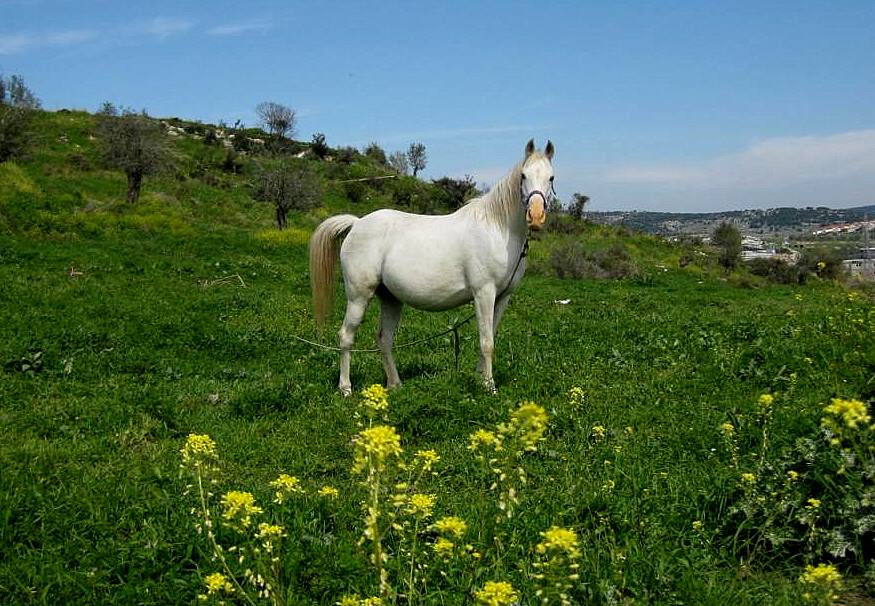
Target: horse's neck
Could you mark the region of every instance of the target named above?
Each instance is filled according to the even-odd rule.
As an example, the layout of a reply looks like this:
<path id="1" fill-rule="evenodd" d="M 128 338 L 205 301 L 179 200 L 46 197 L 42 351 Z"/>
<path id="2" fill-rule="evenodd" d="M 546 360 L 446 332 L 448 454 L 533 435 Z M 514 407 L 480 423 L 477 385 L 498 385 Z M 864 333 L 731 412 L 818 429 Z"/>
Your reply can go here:
<path id="1" fill-rule="evenodd" d="M 489 192 L 481 200 L 486 220 L 508 232 L 508 236 L 513 239 L 524 238 L 527 228 L 519 192 L 513 185 L 519 180 L 517 175 L 519 171 L 515 169 L 512 173 L 500 182 Z"/>

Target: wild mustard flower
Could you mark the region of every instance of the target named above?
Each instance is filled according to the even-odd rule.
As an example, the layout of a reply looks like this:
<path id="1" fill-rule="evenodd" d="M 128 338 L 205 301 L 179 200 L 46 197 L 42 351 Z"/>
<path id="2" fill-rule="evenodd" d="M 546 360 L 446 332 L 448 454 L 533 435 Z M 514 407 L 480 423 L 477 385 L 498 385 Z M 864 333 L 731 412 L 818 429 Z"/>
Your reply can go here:
<path id="1" fill-rule="evenodd" d="M 435 495 L 422 494 L 418 493 L 410 496 L 406 503 L 408 507 L 407 512 L 411 515 L 422 518 L 431 517 L 436 499 Z"/>
<path id="2" fill-rule="evenodd" d="M 568 393 L 568 398 L 570 403 L 574 408 L 579 407 L 584 403 L 585 393 L 583 389 L 575 386 L 570 389 Z"/>
<path id="3" fill-rule="evenodd" d="M 330 499 L 336 499 L 339 495 L 339 491 L 337 488 L 327 485 L 325 485 L 318 490 L 317 493 L 318 496 Z"/>
<path id="4" fill-rule="evenodd" d="M 576 534 L 573 530 L 556 526 L 553 526 L 546 531 L 540 533 L 544 540 L 539 543 L 536 547 L 536 552 L 543 554 L 554 552 L 562 553 L 572 558 L 577 558 L 581 556 L 578 546 L 578 539 Z"/>
<path id="5" fill-rule="evenodd" d="M 842 421 L 847 428 L 853 430 L 857 429 L 860 424 L 867 424 L 872 420 L 864 403 L 858 400 L 853 400 L 833 399 L 830 404 L 824 408 L 824 412 Z M 825 426 L 831 423 L 834 427 L 836 425 L 831 419 L 827 419 Z"/>
<path id="6" fill-rule="evenodd" d="M 234 587 L 225 575 L 218 572 L 214 572 L 203 579 L 207 590 L 207 596 L 222 593 L 234 593 Z"/>
<path id="7" fill-rule="evenodd" d="M 818 509 L 821 504 L 821 500 L 814 498 L 809 498 L 806 502 L 806 509 L 813 510 Z"/>
<path id="8" fill-rule="evenodd" d="M 525 401 L 516 410 L 511 413 L 511 422 L 509 427 L 504 428 L 501 433 L 516 435 L 523 448 L 527 451 L 534 451 L 538 442 L 543 439 L 543 434 L 547 426 L 548 416 L 544 408 L 531 401 Z"/>
<path id="9" fill-rule="evenodd" d="M 297 477 L 286 474 L 280 474 L 275 481 L 270 482 L 270 486 L 276 490 L 274 502 L 278 504 L 283 504 L 290 495 L 297 494 L 304 494 L 304 490 L 301 485 L 300 481 Z"/>
<path id="10" fill-rule="evenodd" d="M 356 437 L 354 442 L 355 448 L 353 471 L 359 473 L 365 468 L 369 460 L 380 470 L 384 469 L 387 460 L 391 457 L 397 457 L 401 455 L 400 437 L 394 427 L 383 425 L 379 425 L 361 431 Z"/>
<path id="11" fill-rule="evenodd" d="M 774 401 L 774 396 L 768 393 L 760 395 L 758 402 L 761 409 L 767 409 L 771 407 Z"/>
<path id="12" fill-rule="evenodd" d="M 605 427 L 599 424 L 595 424 L 591 429 L 591 435 L 597 440 L 603 439 L 606 435 L 606 431 Z"/>
<path id="13" fill-rule="evenodd" d="M 374 384 L 362 390 L 361 394 L 363 398 L 362 405 L 374 413 L 386 411 L 389 405 L 388 400 L 388 393 L 382 385 Z"/>
<path id="14" fill-rule="evenodd" d="M 440 461 L 440 457 L 435 450 L 417 450 L 414 456 L 414 460 L 418 463 L 422 465 L 424 472 L 432 471 L 431 470 L 434 464 Z"/>
<path id="15" fill-rule="evenodd" d="M 181 452 L 183 464 L 188 465 L 200 466 L 211 462 L 217 459 L 216 445 L 209 435 L 205 434 L 189 434 L 183 447 L 180 451 Z"/>
<path id="16" fill-rule="evenodd" d="M 438 519 L 433 525 L 434 529 L 443 534 L 455 537 L 460 539 L 466 532 L 468 527 L 466 522 L 461 518 L 454 516 L 449 516 Z"/>
<path id="17" fill-rule="evenodd" d="M 720 427 L 721 431 L 726 435 L 730 436 L 734 433 L 735 429 L 732 423 L 724 422 Z"/>
<path id="18" fill-rule="evenodd" d="M 437 555 L 441 557 L 446 557 L 450 556 L 453 552 L 455 548 L 455 543 L 444 537 L 439 537 L 432 546 Z"/>
<path id="19" fill-rule="evenodd" d="M 537 572 L 533 575 L 537 586 L 536 594 L 545 605 L 551 602 L 557 602 L 563 606 L 568 606 L 572 604 L 569 593 L 574 584 L 579 578 L 579 560 L 581 556 L 577 535 L 573 530 L 552 525 L 550 529 L 540 533 L 543 539 L 534 549 L 537 555 L 533 567 Z"/>
<path id="20" fill-rule="evenodd" d="M 258 531 L 256 537 L 260 539 L 273 539 L 285 536 L 285 532 L 283 527 L 266 523 L 260 523 L 258 526 Z"/>
<path id="21" fill-rule="evenodd" d="M 808 600 L 831 604 L 838 598 L 838 592 L 842 587 L 842 577 L 838 570 L 833 565 L 821 564 L 817 566 L 807 565 L 806 570 L 798 579 L 808 590 L 803 596 Z"/>
<path id="22" fill-rule="evenodd" d="M 230 491 L 221 496 L 221 503 L 224 509 L 222 517 L 226 524 L 238 530 L 242 530 L 251 526 L 251 517 L 263 512 L 262 508 L 256 506 L 253 495 L 249 492 L 239 491 Z"/>
<path id="23" fill-rule="evenodd" d="M 752 485 L 756 483 L 757 477 L 755 473 L 746 472 L 741 474 L 741 479 L 742 483 Z"/>
<path id="24" fill-rule="evenodd" d="M 701 531 L 704 527 L 704 522 L 701 520 L 696 520 L 692 522 L 692 526 L 693 530 L 698 531 L 696 532 Z"/>
<path id="25" fill-rule="evenodd" d="M 481 447 L 486 446 L 494 446 L 499 444 L 495 433 L 494 432 L 482 429 L 478 429 L 469 436 L 468 450 L 476 450 Z"/>
<path id="26" fill-rule="evenodd" d="M 794 470 L 789 470 L 787 473 L 787 478 L 788 482 L 793 482 L 797 481 L 799 477 L 799 473 Z"/>
<path id="27" fill-rule="evenodd" d="M 510 606 L 518 600 L 519 594 L 510 583 L 504 582 L 488 581 L 480 590 L 476 591 L 475 596 L 477 603 L 483 606 Z"/>

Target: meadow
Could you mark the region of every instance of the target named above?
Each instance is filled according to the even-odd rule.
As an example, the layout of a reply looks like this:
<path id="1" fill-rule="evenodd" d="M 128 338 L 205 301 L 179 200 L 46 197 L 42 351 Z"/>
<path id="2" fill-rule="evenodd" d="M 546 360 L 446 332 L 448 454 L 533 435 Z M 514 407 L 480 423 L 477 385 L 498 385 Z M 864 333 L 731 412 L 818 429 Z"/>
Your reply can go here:
<path id="1" fill-rule="evenodd" d="M 395 351 L 403 387 L 390 393 L 384 421 L 397 430 L 405 455 L 432 450 L 439 458 L 416 489 L 434 497 L 420 529 L 423 587 L 403 592 L 403 530 L 384 538 L 396 603 L 467 604 L 488 581 L 506 581 L 519 591 L 518 604 L 535 604 L 537 546 L 551 526 L 574 530 L 578 547 L 576 577 L 564 593 L 573 604 L 796 604 L 833 602 L 799 580 L 807 565 L 835 564 L 844 577 L 838 599 L 870 604 L 874 584 L 872 422 L 823 424 L 832 400 L 870 402 L 875 392 L 875 317 L 870 290 L 814 279 L 803 286 L 770 285 L 749 276 L 727 276 L 705 262 L 679 267 L 679 246 L 586 224 L 574 233 L 542 235 L 531 244 L 532 266 L 505 316 L 496 342 L 496 396 L 485 392 L 476 376 L 477 338 L 473 326 L 462 327 L 458 369 L 450 336 Z M 353 398 L 337 394 L 337 354 L 294 340 L 293 335 L 332 344 L 343 306 L 338 304 L 330 333 L 318 335 L 311 317 L 306 259 L 307 234 L 320 216 L 349 207 L 342 201 L 294 219 L 294 226 L 282 233 L 271 230 L 269 208 L 248 205 L 239 192 L 166 178 L 147 188 L 138 210 L 98 202 L 123 193 L 121 176 L 55 167 L 51 147 L 29 164 L 5 168 L 0 200 L 6 211 L 0 245 L 0 598 L 3 604 L 200 604 L 207 576 L 220 569 L 205 533 L 197 533 L 199 503 L 180 454 L 190 434 L 206 434 L 215 441 L 214 498 L 233 490 L 250 492 L 264 511 L 257 518 L 285 528 L 276 563 L 275 602 L 291 604 L 336 604 L 348 595 L 377 596 L 381 582 L 370 560 L 362 507 L 371 489 L 353 469 L 363 423 L 361 390 L 384 380 L 378 354 L 353 354 Z M 511 519 L 499 522 L 492 475 L 469 446 L 472 432 L 494 429 L 524 402 L 536 402 L 547 414 L 544 434 L 512 463 L 526 469 Z M 558 279 L 550 270 L 550 250 L 573 239 L 597 248 L 623 242 L 641 268 L 635 277 L 620 280 Z M 433 519 L 454 515 L 467 522 L 466 543 L 479 559 L 440 576 Z M 443 331 L 470 309 L 435 314 L 406 310 L 396 342 L 404 343 Z M 272 503 L 279 473 L 297 477 L 306 493 L 279 505 Z M 43 205 L 42 217 L 16 230 L 16 214 L 29 198 Z M 359 332 L 357 347 L 372 347 L 377 320 L 374 305 Z M 87 201 L 59 185 L 72 183 L 98 201 L 96 212 L 77 212 Z M 249 604 L 242 596 L 216 592 L 205 599 Z M 233 542 L 234 529 L 216 526 L 222 542 Z M 320 498 L 324 486 L 338 489 L 336 498 Z"/>

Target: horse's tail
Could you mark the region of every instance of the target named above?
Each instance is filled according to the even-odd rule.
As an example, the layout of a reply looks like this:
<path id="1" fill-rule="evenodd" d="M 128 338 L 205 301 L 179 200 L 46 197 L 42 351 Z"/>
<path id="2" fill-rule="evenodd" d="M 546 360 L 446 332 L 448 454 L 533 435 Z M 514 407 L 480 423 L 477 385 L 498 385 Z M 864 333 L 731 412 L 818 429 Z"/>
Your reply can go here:
<path id="1" fill-rule="evenodd" d="M 309 261 L 310 277 L 316 323 L 320 329 L 324 326 L 329 316 L 334 302 L 335 272 L 336 261 L 339 255 L 339 241 L 351 228 L 358 219 L 355 215 L 345 214 L 330 217 L 322 222 L 315 230 L 310 240 L 309 247 Z"/>

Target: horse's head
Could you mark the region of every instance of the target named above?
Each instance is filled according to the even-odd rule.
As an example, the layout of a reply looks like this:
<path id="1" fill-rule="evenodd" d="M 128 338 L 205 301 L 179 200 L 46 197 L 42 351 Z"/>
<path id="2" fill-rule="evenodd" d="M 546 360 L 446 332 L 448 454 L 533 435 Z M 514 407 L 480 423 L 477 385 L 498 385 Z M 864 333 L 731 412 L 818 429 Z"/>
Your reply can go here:
<path id="1" fill-rule="evenodd" d="M 520 187 L 521 199 L 525 208 L 527 224 L 532 230 L 541 230 L 546 220 L 547 204 L 554 194 L 553 184 L 554 176 L 552 162 L 554 147 L 549 139 L 543 153 L 536 151 L 534 141 L 530 140 L 525 149 L 525 159 L 523 163 L 520 181 Z"/>

